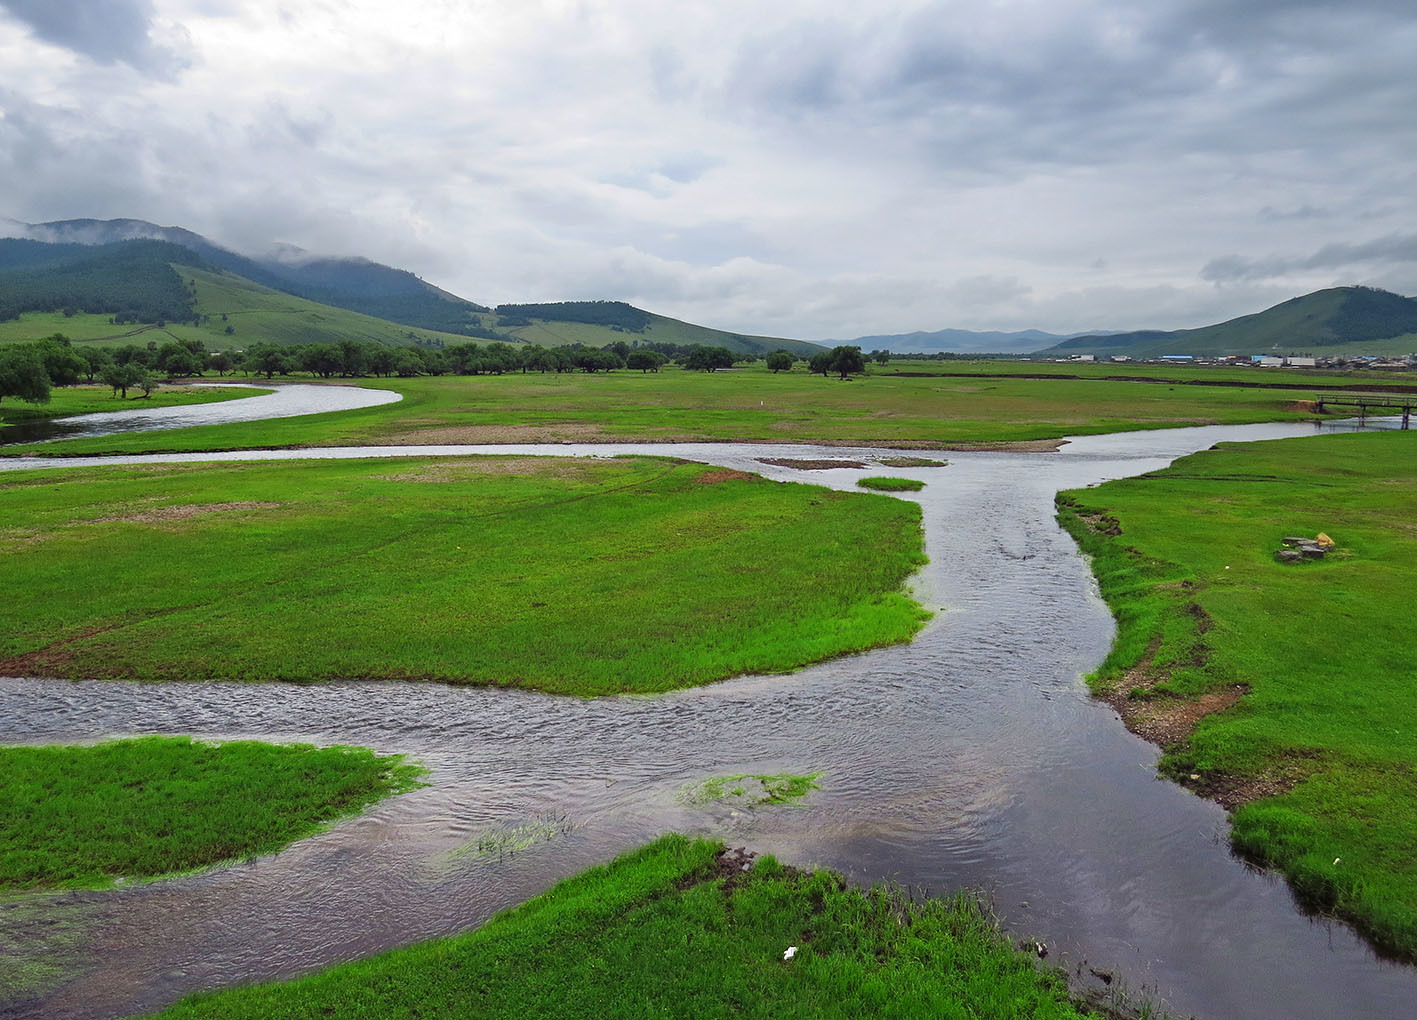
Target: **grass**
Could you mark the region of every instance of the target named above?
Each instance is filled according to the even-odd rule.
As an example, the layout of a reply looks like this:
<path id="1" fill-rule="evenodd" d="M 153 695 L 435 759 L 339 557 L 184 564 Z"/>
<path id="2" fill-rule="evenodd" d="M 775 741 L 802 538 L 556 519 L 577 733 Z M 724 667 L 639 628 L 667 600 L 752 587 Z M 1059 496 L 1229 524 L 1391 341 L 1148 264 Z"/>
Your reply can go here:
<path id="1" fill-rule="evenodd" d="M 832 656 L 908 640 L 928 616 L 901 588 L 923 559 L 919 507 L 886 497 L 838 492 L 655 458 L 605 460 L 489 457 L 140 466 L 8 473 L 0 481 L 0 674 L 176 680 L 424 679 L 526 687 L 577 695 L 664 691 L 752 672 L 784 671 Z"/>
<path id="2" fill-rule="evenodd" d="M 919 480 L 896 477 L 882 476 L 869 476 L 858 479 L 856 484 L 860 487 L 873 490 L 890 492 L 911 491 L 919 491 L 925 487 L 925 483 Z"/>
<path id="3" fill-rule="evenodd" d="M 467 934 L 419 944 L 290 982 L 198 994 L 159 1014 L 166 1020 L 257 1018 L 369 1017 L 382 1020 L 547 1017 L 637 1018 L 650 1016 L 791 1018 L 906 1017 L 1059 1020 L 1094 1015 L 1070 1001 L 1062 977 L 1036 969 L 969 897 L 915 904 L 882 889 L 862 894 L 828 872 L 802 873 L 764 856 L 748 871 L 720 862 L 720 844 L 670 836 L 567 882 Z"/>
<path id="4" fill-rule="evenodd" d="M 943 467 L 948 465 L 947 461 L 929 458 L 906 456 L 880 458 L 880 462 L 883 466 L 898 468 Z"/>
<path id="5" fill-rule="evenodd" d="M 144 410 L 170 406 L 217 402 L 253 396 L 271 391 L 245 388 L 217 388 L 165 385 L 143 398 L 140 390 L 132 390 L 128 399 L 119 399 L 108 386 L 80 386 L 53 388 L 49 403 L 33 404 L 14 401 L 0 402 L 0 424 L 20 424 L 25 422 L 99 412 Z M 5 434 L 0 430 L 0 442 Z"/>
<path id="6" fill-rule="evenodd" d="M 1055 439 L 1070 435 L 1195 425 L 1307 419 L 1314 416 L 1296 405 L 1294 391 L 1239 387 L 1209 387 L 1085 379 L 969 378 L 874 375 L 846 382 L 796 372 L 773 374 L 760 367 L 713 373 L 667 370 L 649 374 L 633 372 L 394 379 L 370 384 L 401 392 L 403 401 L 378 407 L 262 422 L 203 426 L 145 434 L 75 439 L 9 450 L 5 453 L 90 454 L 363 444 L 570 441 L 749 441 L 910 446 L 930 448 Z"/>
<path id="7" fill-rule="evenodd" d="M 1192 718 L 1198 697 L 1220 709 L 1243 694 L 1231 709 L 1204 715 L 1187 738 L 1184 726 L 1162 757 L 1162 771 L 1233 807 L 1231 840 L 1246 857 L 1281 870 L 1306 904 L 1349 920 L 1389 954 L 1417 960 L 1417 697 L 1417 642 L 1409 602 L 1417 558 L 1417 432 L 1342 435 L 1220 447 L 1178 461 L 1165 471 L 1060 495 L 1061 518 L 1086 551 L 1119 627 L 1115 646 L 1091 683 L 1145 728 L 1158 720 Z M 1283 536 L 1331 534 L 1339 547 L 1322 561 L 1283 566 L 1272 558 Z"/>
<path id="8" fill-rule="evenodd" d="M 716 801 L 729 800 L 749 806 L 775 805 L 794 802 L 802 799 L 813 790 L 820 789 L 821 772 L 803 775 L 785 773 L 781 774 L 742 774 L 713 778 L 692 784 L 681 792 L 681 801 L 691 805 L 701 805 Z"/>
<path id="9" fill-rule="evenodd" d="M 121 879 L 146 879 L 267 853 L 314 832 L 333 818 L 359 810 L 374 800 L 415 787 L 421 770 L 395 757 L 382 757 L 362 748 L 275 745 L 246 741 L 214 745 L 173 737 L 145 737 L 85 746 L 0 747 L 0 890 L 12 892 L 40 888 L 101 888 Z"/>

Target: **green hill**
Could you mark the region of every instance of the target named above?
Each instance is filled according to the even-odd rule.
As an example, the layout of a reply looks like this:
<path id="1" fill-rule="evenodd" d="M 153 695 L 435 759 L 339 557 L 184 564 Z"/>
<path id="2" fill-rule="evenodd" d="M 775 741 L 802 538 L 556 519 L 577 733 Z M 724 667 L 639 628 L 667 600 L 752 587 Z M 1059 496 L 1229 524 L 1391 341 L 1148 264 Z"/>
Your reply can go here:
<path id="1" fill-rule="evenodd" d="M 28 312 L 15 320 L 0 322 L 0 340 L 28 341 L 59 332 L 78 342 L 120 345 L 172 339 L 200 339 L 210 351 L 243 348 L 256 343 L 292 344 L 305 343 L 332 343 L 347 339 L 386 346 L 406 346 L 414 344 L 450 346 L 470 341 L 467 336 L 416 328 L 304 299 L 256 284 L 235 274 L 174 263 L 161 267 L 172 274 L 190 303 L 192 318 L 182 322 L 115 324 L 111 315 L 80 312 L 69 316 L 61 312 Z"/>
<path id="2" fill-rule="evenodd" d="M 823 348 L 805 341 L 734 333 L 697 325 L 642 310 L 622 302 L 564 302 L 547 304 L 499 305 L 494 314 L 483 317 L 485 326 L 527 342 L 549 347 L 578 343 L 601 348 L 620 340 L 632 346 L 659 342 L 686 345 L 722 346 L 736 352 L 764 354 L 782 348 L 797 354 L 819 353 Z"/>
<path id="3" fill-rule="evenodd" d="M 209 350 L 241 349 L 256 343 L 290 344 L 327 343 L 349 340 L 386 346 L 448 346 L 479 341 L 478 337 L 413 327 L 302 298 L 259 284 L 230 272 L 173 262 L 152 263 L 146 256 L 127 265 L 134 291 L 154 289 L 160 281 L 178 305 L 183 321 L 164 319 L 161 326 L 151 323 L 115 323 L 112 313 L 89 313 L 80 293 L 60 304 L 66 311 L 30 311 L 0 324 L 0 340 L 29 341 L 60 332 L 77 342 L 123 344 L 172 339 L 200 339 Z M 503 326 L 498 315 L 486 312 L 480 332 L 549 347 L 576 344 L 601 348 L 618 340 L 631 345 L 653 343 L 722 345 L 736 351 L 763 353 L 782 347 L 802 354 L 821 350 L 803 341 L 743 335 L 702 327 L 633 308 L 640 329 L 634 332 L 622 326 L 527 317 L 511 313 L 506 318 L 526 325 Z M 182 248 L 143 240 L 125 245 L 152 245 L 170 257 L 176 252 L 188 262 L 204 262 Z M 561 305 L 522 306 L 555 316 Z M 4 295 L 5 274 L 0 274 L 0 298 Z M 25 274 L 42 275 L 40 270 L 24 269 Z M 569 305 L 620 303 L 600 302 Z"/>
<path id="4" fill-rule="evenodd" d="M 1067 356 L 1075 354 L 1120 355 L 1142 358 L 1171 354 L 1186 355 L 1314 354 L 1319 355 L 1404 354 L 1417 350 L 1417 300 L 1374 288 L 1351 286 L 1323 290 L 1289 300 L 1266 310 L 1206 327 L 1173 331 L 1142 331 L 1109 335 L 1094 335 L 1072 338 L 1037 353 L 1041 356 Z"/>

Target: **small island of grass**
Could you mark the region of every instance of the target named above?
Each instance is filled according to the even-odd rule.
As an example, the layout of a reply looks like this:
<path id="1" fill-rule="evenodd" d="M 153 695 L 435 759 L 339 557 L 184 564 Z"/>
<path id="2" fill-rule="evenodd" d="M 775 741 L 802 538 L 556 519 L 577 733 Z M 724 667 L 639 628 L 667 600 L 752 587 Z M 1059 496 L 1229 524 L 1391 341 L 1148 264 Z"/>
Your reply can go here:
<path id="1" fill-rule="evenodd" d="M 112 741 L 90 746 L 0 746 L 0 893 L 47 888 L 100 888 L 119 880 L 148 879 L 269 853 L 379 799 L 415 787 L 423 770 L 395 756 L 380 756 L 364 748 L 275 745 L 251 741 L 210 744 L 177 737 L 147 737 Z"/>
<path id="2" fill-rule="evenodd" d="M 886 476 L 869 476 L 857 479 L 857 485 L 863 488 L 880 491 L 894 492 L 901 491 L 918 491 L 924 488 L 926 483 L 920 480 Z"/>

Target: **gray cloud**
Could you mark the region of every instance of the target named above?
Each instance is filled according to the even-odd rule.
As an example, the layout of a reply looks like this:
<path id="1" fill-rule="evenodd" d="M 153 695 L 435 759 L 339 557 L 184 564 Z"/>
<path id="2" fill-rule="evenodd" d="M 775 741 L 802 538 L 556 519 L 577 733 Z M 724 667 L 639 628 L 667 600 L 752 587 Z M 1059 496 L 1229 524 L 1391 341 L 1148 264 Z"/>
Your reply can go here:
<path id="1" fill-rule="evenodd" d="M 154 11 L 150 0 L 1 0 L 0 7 L 25 24 L 41 39 L 84 55 L 101 64 L 126 63 L 140 70 L 160 74 L 169 74 L 187 65 L 187 59 L 175 50 L 154 40 Z"/>
<path id="2" fill-rule="evenodd" d="M 1377 263 L 1390 267 L 1395 264 L 1417 263 L 1417 234 L 1393 234 L 1361 243 L 1329 243 L 1305 257 L 1272 256 L 1259 258 L 1231 255 L 1213 259 L 1201 269 L 1201 278 L 1209 282 L 1225 284 L 1234 282 L 1268 280 L 1308 270 L 1348 270 L 1363 264 Z"/>

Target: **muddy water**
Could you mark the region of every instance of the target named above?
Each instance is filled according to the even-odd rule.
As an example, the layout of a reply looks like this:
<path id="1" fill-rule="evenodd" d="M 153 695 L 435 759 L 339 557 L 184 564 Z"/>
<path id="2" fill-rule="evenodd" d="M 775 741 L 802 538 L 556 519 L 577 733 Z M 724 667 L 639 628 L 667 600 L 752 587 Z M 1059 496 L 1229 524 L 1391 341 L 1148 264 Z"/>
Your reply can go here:
<path id="1" fill-rule="evenodd" d="M 103 412 L 0 427 L 0 444 L 28 443 L 52 439 L 109 435 L 123 432 L 178 428 L 199 425 L 254 421 L 334 411 L 349 410 L 395 402 L 403 398 L 393 391 L 349 386 L 327 386 L 308 384 L 276 384 L 272 387 L 261 387 L 255 384 L 219 383 L 205 385 L 252 389 L 273 388 L 273 392 L 217 403 L 151 408 L 131 407 L 121 411 Z"/>
<path id="2" fill-rule="evenodd" d="M 226 869 L 113 892 L 46 896 L 0 907 L 0 941 L 61 962 L 65 979 L 44 996 L 10 1003 L 14 1017 L 111 1017 L 158 1007 L 191 990 L 301 973 L 409 941 L 463 930 L 565 877 L 668 830 L 711 834 L 801 863 L 835 867 L 861 883 L 889 879 L 936 893 L 967 885 L 986 889 L 1010 930 L 1048 943 L 1049 959 L 1095 984 L 1089 970 L 1107 971 L 1178 1012 L 1213 1018 L 1360 1018 L 1412 1016 L 1417 971 L 1380 962 L 1343 927 L 1305 919 L 1280 881 L 1247 868 L 1227 852 L 1224 811 L 1154 776 L 1156 753 L 1087 696 L 1079 678 L 1106 654 L 1113 625 L 1072 542 L 1053 523 L 1055 491 L 1149 470 L 1217 441 L 1306 434 L 1310 426 L 1249 426 L 1082 438 L 1055 454 L 949 454 L 949 468 L 890 470 L 930 482 L 920 494 L 931 562 L 916 582 L 921 601 L 942 611 L 913 644 L 838 660 L 788 676 L 750 677 L 668 696 L 577 701 L 516 692 L 379 684 L 314 687 L 0 681 L 0 741 L 72 741 L 151 732 L 358 744 L 416 755 L 432 769 L 431 787 L 386 802 L 282 853 Z M 824 787 L 800 807 L 741 811 L 682 803 L 684 785 L 723 773 L 822 770 Z M 866 458 L 880 451 L 752 446 L 557 447 L 491 449 L 495 452 L 674 454 L 834 486 L 850 486 L 863 471 L 796 472 L 758 464 L 757 457 Z M 534 845 L 509 855 L 477 848 L 526 842 Z M 328 455 L 389 455 L 408 451 L 339 451 Z"/>

